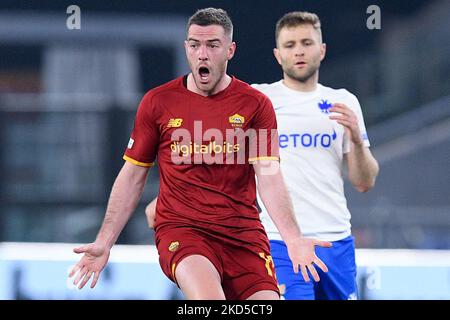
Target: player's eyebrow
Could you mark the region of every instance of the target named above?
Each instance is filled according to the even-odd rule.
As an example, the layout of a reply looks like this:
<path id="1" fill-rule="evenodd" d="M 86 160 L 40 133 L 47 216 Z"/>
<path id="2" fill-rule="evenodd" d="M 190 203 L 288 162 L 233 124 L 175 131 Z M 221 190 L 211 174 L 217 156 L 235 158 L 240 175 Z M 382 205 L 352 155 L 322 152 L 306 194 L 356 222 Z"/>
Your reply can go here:
<path id="1" fill-rule="evenodd" d="M 293 40 L 288 40 L 290 41 L 283 42 L 282 45 L 286 45 L 295 44 L 295 41 Z"/>
<path id="2" fill-rule="evenodd" d="M 205 40 L 209 43 L 212 42 L 220 42 L 222 41 L 218 38 L 214 38 L 214 39 Z M 188 38 L 188 41 L 200 42 L 200 40 L 193 38 L 189 37 L 191 38 Z"/>
<path id="3" fill-rule="evenodd" d="M 309 41 L 314 42 L 314 39 L 312 38 L 304 38 L 299 41 L 304 42 Z"/>
<path id="4" fill-rule="evenodd" d="M 303 38 L 298 40 L 302 43 L 303 43 L 307 41 L 311 41 L 314 42 L 314 39 L 310 38 Z M 296 41 L 294 40 L 290 40 L 288 41 L 287 41 L 283 43 L 282 44 L 282 45 L 286 45 L 295 44 Z"/>

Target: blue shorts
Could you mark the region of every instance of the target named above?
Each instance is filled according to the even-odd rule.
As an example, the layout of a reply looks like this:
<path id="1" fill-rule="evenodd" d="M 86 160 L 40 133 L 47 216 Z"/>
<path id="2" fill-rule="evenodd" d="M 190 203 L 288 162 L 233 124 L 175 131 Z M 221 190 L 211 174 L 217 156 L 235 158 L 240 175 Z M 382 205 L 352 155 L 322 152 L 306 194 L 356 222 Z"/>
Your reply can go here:
<path id="1" fill-rule="evenodd" d="M 325 274 L 317 265 L 315 267 L 320 277 L 320 282 L 315 282 L 310 273 L 310 282 L 305 282 L 300 272 L 297 274 L 294 273 L 292 263 L 288 255 L 286 246 L 283 241 L 273 240 L 270 241 L 272 257 L 275 265 L 277 279 L 282 296 L 287 300 L 338 300 L 357 299 L 356 267 L 355 258 L 355 249 L 353 235 L 341 240 L 332 242 L 333 246 L 329 248 L 316 247 L 315 251 L 317 256 L 327 265 L 329 271 Z"/>

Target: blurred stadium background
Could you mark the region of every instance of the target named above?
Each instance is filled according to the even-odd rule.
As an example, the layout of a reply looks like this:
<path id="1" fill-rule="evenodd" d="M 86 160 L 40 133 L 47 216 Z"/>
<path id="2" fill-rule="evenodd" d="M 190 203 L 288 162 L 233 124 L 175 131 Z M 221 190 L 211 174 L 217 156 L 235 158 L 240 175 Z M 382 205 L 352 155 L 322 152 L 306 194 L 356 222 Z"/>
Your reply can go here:
<path id="1" fill-rule="evenodd" d="M 147 90 L 188 72 L 183 45 L 186 20 L 196 9 L 210 6 L 226 8 L 233 20 L 238 51 L 229 66 L 229 72 L 250 83 L 274 82 L 282 76 L 272 53 L 275 23 L 286 11 L 307 10 L 319 14 L 328 51 L 320 73 L 321 83 L 333 87 L 346 87 L 360 99 L 373 151 L 382 168 L 375 189 L 365 195 L 354 192 L 350 186 L 346 188 L 356 242 L 359 267 L 360 299 L 450 299 L 450 0 L 374 1 L 327 0 L 313 1 L 135 1 L 131 2 L 77 1 L 4 1 L 0 2 L 0 299 L 180 299 L 179 291 L 161 274 L 153 245 L 153 233 L 147 227 L 143 210 L 146 203 L 156 196 L 158 188 L 158 171 L 152 168 L 141 204 L 122 234 L 97 289 L 76 291 L 66 281 L 67 269 L 78 259 L 71 251 L 75 244 L 93 241 L 103 218 L 107 199 L 114 179 L 123 163 L 122 155 L 128 140 L 138 102 Z M 67 30 L 67 6 L 77 4 L 81 10 L 81 30 Z M 381 8 L 381 30 L 369 30 L 366 25 L 368 6 L 374 4 Z"/>

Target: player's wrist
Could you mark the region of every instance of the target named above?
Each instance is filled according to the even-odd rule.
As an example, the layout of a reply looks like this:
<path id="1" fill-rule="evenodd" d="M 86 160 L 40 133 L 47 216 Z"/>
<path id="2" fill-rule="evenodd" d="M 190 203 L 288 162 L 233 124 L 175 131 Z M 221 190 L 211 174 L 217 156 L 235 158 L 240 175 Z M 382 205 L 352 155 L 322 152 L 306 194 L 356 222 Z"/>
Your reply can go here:
<path id="1" fill-rule="evenodd" d="M 284 241 L 287 247 L 298 245 L 298 243 L 303 241 L 304 239 L 303 235 L 300 234 L 300 235 L 294 237 L 290 237 L 288 238 Z"/>
<path id="2" fill-rule="evenodd" d="M 113 239 L 114 238 L 109 237 L 101 236 L 102 235 L 98 236 L 94 243 L 96 245 L 100 247 L 104 250 L 110 250 L 113 246 L 115 242 Z"/>
<path id="3" fill-rule="evenodd" d="M 364 146 L 364 141 L 361 139 L 360 139 L 356 141 L 353 141 L 354 147 L 357 148 L 363 148 Z"/>

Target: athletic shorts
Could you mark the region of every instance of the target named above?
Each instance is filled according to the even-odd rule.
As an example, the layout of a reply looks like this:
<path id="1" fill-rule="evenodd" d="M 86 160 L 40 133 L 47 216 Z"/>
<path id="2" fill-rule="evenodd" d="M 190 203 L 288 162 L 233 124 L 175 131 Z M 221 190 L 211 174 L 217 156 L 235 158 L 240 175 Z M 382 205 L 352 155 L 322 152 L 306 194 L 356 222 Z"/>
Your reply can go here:
<path id="1" fill-rule="evenodd" d="M 248 244 L 239 246 L 223 239 L 207 233 L 201 230 L 188 227 L 179 227 L 167 230 L 161 235 L 157 236 L 156 243 L 159 255 L 160 266 L 167 277 L 171 280 L 176 283 L 175 272 L 176 268 L 185 257 L 192 255 L 201 255 L 207 258 L 216 268 L 221 278 L 221 284 L 227 300 L 244 300 L 256 292 L 263 290 L 271 290 L 279 293 L 274 268 L 274 264 L 270 255 L 269 246 L 268 242 L 260 246 L 253 246 Z"/>
<path id="2" fill-rule="evenodd" d="M 292 263 L 289 257 L 284 241 L 270 240 L 271 251 L 275 265 L 278 280 L 282 297 L 287 300 L 340 300 L 357 299 L 357 291 L 355 253 L 354 240 L 352 235 L 344 239 L 332 242 L 333 246 L 329 248 L 320 247 L 316 246 L 315 251 L 316 255 L 327 265 L 329 271 L 325 274 L 318 266 L 314 266 L 320 277 L 320 281 L 316 283 L 309 272 L 310 282 L 305 282 L 301 273 L 295 274 L 293 270 Z"/>

